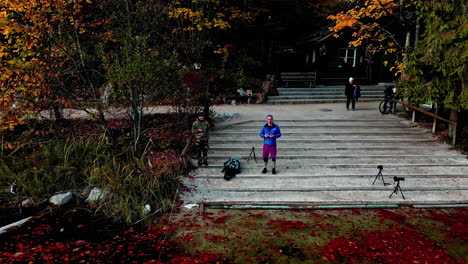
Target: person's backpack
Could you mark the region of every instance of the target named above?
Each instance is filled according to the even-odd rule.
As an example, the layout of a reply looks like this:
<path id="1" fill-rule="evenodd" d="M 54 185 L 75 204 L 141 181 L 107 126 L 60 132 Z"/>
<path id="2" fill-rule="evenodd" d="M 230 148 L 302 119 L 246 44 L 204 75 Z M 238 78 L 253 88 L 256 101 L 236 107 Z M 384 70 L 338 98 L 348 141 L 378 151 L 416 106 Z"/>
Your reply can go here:
<path id="1" fill-rule="evenodd" d="M 241 172 L 240 160 L 236 158 L 232 157 L 231 157 L 226 161 L 224 162 L 224 166 L 222 171 L 220 172 L 224 172 L 224 178 L 225 180 L 229 180 L 236 176 L 236 174 L 237 174 Z"/>

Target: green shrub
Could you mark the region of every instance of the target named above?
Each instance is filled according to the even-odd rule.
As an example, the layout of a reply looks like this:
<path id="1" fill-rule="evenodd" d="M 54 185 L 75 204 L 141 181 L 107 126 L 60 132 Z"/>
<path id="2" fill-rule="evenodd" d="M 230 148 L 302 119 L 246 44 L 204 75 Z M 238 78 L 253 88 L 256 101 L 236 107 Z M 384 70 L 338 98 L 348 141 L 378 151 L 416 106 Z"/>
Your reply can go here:
<path id="1" fill-rule="evenodd" d="M 118 221 L 123 221 L 127 223 L 132 223 L 140 219 L 143 219 L 150 213 L 144 209 L 145 205 L 150 205 L 153 212 L 157 210 L 161 212 L 166 211 L 173 206 L 172 201 L 175 193 L 179 185 L 179 180 L 182 174 L 181 170 L 182 162 L 173 150 L 159 153 L 150 153 L 146 157 L 136 160 L 139 162 L 133 162 L 123 163 L 115 158 L 108 160 L 104 166 L 92 168 L 88 184 L 101 186 L 107 193 L 103 198 L 92 204 L 93 207 Z"/>
<path id="2" fill-rule="evenodd" d="M 46 145 L 28 155 L 26 152 L 0 156 L 0 181 L 2 184 L 10 184 L 16 181 L 19 195 L 29 196 L 36 199 L 47 197 L 59 191 L 81 189 L 87 185 L 88 169 L 98 162 L 105 153 L 105 148 L 100 144 L 93 142 L 69 141 L 59 141 L 52 144 Z"/>
<path id="3" fill-rule="evenodd" d="M 173 150 L 167 150 L 160 152 L 148 151 L 138 157 L 129 146 L 121 149 L 106 144 L 102 141 L 74 139 L 66 141 L 55 141 L 41 147 L 30 153 L 23 149 L 9 154 L 0 154 L 0 182 L 2 188 L 6 188 L 14 181 L 18 187 L 18 195 L 9 200 L 10 204 L 18 202 L 28 196 L 37 201 L 45 199 L 58 192 L 73 190 L 80 192 L 87 186 L 99 186 L 107 193 L 99 200 L 92 203 L 91 208 L 113 218 L 117 221 L 132 223 L 145 218 L 152 212 L 162 212 L 172 208 L 172 202 L 179 184 L 179 179 L 183 174 L 181 157 Z M 145 205 L 151 205 L 151 211 L 145 210 Z M 0 197 L 3 201 L 8 198 Z"/>

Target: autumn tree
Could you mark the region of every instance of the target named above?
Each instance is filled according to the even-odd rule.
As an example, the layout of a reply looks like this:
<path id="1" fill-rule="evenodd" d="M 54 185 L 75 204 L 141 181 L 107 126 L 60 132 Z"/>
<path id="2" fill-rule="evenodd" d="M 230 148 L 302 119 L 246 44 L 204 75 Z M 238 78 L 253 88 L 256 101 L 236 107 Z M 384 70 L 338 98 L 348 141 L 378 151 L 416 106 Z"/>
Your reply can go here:
<path id="1" fill-rule="evenodd" d="M 112 38 L 103 26 L 106 22 L 98 17 L 91 14 L 99 9 L 99 4 L 93 4 L 89 1 L 84 0 L 72 1 L 68 0 L 52 1 L 48 0 L 34 1 L 25 1 L 7 0 L 0 3 L 0 52 L 2 72 L 0 73 L 1 129 L 12 129 L 17 125 L 25 122 L 25 119 L 39 113 L 43 110 L 54 110 L 56 120 L 61 118 L 60 109 L 64 107 L 77 107 L 81 99 L 97 98 L 99 85 L 102 80 L 102 73 L 96 63 L 89 63 L 96 58 L 92 53 L 94 46 L 99 40 Z"/>
<path id="2" fill-rule="evenodd" d="M 395 55 L 395 61 L 384 61 L 385 64 L 389 63 L 393 65 L 390 71 L 402 72 L 404 67 L 403 64 L 406 49 L 411 45 L 413 32 L 417 31 L 416 26 L 417 22 L 414 9 L 414 1 L 408 0 L 357 0 L 345 1 L 341 0 L 342 6 L 345 10 L 333 15 L 327 17 L 335 22 L 334 26 L 329 29 L 336 32 L 335 37 L 339 37 L 339 34 L 348 29 L 353 39 L 348 45 L 356 47 L 365 45 L 372 54 L 382 50 L 386 54 L 391 54 Z"/>
<path id="3" fill-rule="evenodd" d="M 245 25 L 251 23 L 258 13 L 258 9 L 245 9 L 238 6 L 235 1 L 231 2 L 218 0 L 187 0 L 183 1 L 175 0 L 171 2 L 171 7 L 168 14 L 173 24 L 172 39 L 176 41 L 175 48 L 187 57 L 186 62 L 190 68 L 194 63 L 198 63 L 202 68 L 195 74 L 191 74 L 191 78 L 195 76 L 200 79 L 197 83 L 202 82 L 206 89 L 200 92 L 206 94 L 200 97 L 206 116 L 209 112 L 208 108 L 210 103 L 208 87 L 214 79 L 226 80 L 230 76 L 234 76 L 233 72 L 242 76 L 242 68 L 237 65 L 233 68 L 228 62 L 233 59 L 231 56 L 234 46 L 228 34 L 233 32 L 233 28 L 239 25 Z"/>
<path id="4" fill-rule="evenodd" d="M 463 0 L 444 0 L 440 1 L 417 1 L 417 11 L 423 30 L 418 45 L 409 54 L 405 69 L 406 75 L 403 79 L 402 87 L 405 94 L 417 103 L 430 102 L 445 106 L 452 109 L 450 119 L 456 121 L 461 110 L 468 110 L 468 73 L 467 69 L 468 53 L 467 47 L 468 31 L 468 3 Z"/>

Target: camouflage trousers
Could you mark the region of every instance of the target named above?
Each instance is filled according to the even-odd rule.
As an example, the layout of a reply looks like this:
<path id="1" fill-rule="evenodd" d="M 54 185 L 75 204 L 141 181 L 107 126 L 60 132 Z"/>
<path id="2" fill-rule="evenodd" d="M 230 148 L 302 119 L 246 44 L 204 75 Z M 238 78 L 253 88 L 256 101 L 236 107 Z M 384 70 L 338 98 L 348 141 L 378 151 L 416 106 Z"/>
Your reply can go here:
<path id="1" fill-rule="evenodd" d="M 207 156 L 209 147 L 208 142 L 207 142 L 201 141 L 203 142 L 198 142 L 194 144 L 193 148 L 195 153 L 195 156 L 198 161 L 198 165 L 201 165 L 202 163 L 206 164 L 207 162 Z"/>

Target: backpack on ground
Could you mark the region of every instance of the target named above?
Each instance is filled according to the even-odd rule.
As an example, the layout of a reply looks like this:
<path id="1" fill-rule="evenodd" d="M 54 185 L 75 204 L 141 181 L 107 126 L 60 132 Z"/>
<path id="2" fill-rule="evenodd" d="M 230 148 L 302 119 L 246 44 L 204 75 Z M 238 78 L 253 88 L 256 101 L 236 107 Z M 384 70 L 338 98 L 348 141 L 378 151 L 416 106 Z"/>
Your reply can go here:
<path id="1" fill-rule="evenodd" d="M 232 157 L 231 157 L 226 161 L 224 162 L 224 166 L 222 171 L 220 172 L 224 172 L 224 178 L 225 180 L 229 180 L 236 176 L 236 174 L 237 174 L 241 172 L 240 160 L 236 158 Z"/>

